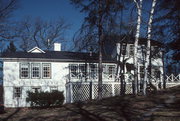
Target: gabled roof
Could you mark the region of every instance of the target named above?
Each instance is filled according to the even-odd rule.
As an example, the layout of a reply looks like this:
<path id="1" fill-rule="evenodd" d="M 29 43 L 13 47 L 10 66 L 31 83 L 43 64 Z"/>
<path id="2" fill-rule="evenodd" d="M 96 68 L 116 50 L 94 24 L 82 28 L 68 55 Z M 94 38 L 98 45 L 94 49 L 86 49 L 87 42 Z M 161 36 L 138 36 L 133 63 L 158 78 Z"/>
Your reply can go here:
<path id="1" fill-rule="evenodd" d="M 31 60 L 37 60 L 39 61 L 44 60 L 53 61 L 70 62 L 79 62 L 77 61 L 85 62 L 83 61 L 90 62 L 98 62 L 98 54 L 94 53 L 93 53 L 91 57 L 89 53 L 77 52 L 58 51 L 44 51 L 44 53 L 38 53 L 24 52 L 20 51 L 22 52 L 13 52 L 15 53 L 9 52 L 3 53 L 2 58 L 2 59 L 6 60 L 4 59 L 11 59 L 22 60 L 26 59 Z M 115 62 L 115 59 L 114 59 L 110 57 L 104 56 L 103 58 L 103 62 Z"/>
<path id="2" fill-rule="evenodd" d="M 37 47 L 35 47 L 30 50 L 26 52 L 30 53 L 46 53 L 44 51 Z"/>

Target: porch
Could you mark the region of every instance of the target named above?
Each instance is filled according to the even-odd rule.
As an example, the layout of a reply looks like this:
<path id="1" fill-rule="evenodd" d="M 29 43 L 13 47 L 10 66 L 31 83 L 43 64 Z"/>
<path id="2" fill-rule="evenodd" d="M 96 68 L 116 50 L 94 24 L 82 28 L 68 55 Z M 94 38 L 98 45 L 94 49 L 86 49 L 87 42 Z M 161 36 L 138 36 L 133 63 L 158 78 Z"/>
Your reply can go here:
<path id="1" fill-rule="evenodd" d="M 86 82 L 67 82 L 65 86 L 66 86 L 66 103 L 71 103 L 80 101 L 84 101 L 88 100 L 97 99 L 98 97 L 98 82 L 96 81 L 88 81 Z M 180 85 L 180 74 L 176 76 L 172 74 L 168 76 L 165 76 L 165 79 L 163 80 L 152 78 L 151 79 L 152 84 L 156 87 L 156 89 L 162 89 L 164 84 L 166 88 L 167 88 L 175 86 Z M 116 96 L 120 95 L 121 86 L 120 84 L 122 83 L 118 82 L 108 81 L 103 81 L 102 88 L 102 97 L 104 98 L 109 97 Z M 132 75 L 125 74 L 125 94 L 132 94 L 132 79 L 133 81 Z M 140 91 L 141 86 L 140 82 L 138 85 Z"/>
<path id="2" fill-rule="evenodd" d="M 94 99 L 97 99 L 98 97 L 98 82 L 82 82 L 84 83 L 76 82 L 66 83 L 66 103 L 70 103 L 74 102 L 83 101 Z M 104 98 L 114 96 L 120 95 L 120 83 L 118 82 L 103 82 L 102 87 L 102 97 Z M 131 94 L 132 92 L 132 84 L 130 83 L 126 83 L 126 89 L 125 93 L 127 94 Z"/>

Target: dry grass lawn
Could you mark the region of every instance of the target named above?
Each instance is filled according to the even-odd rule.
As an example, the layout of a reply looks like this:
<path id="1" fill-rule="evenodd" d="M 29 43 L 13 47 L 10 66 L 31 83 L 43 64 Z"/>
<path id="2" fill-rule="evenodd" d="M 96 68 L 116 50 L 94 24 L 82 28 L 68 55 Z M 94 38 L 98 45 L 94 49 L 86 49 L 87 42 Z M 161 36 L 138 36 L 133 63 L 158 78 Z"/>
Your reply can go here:
<path id="1" fill-rule="evenodd" d="M 180 121 L 180 86 L 176 86 L 178 87 L 171 88 L 164 90 L 159 91 L 155 94 L 146 96 L 136 96 L 130 95 L 113 97 L 104 99 L 100 101 L 91 101 L 83 103 L 66 104 L 61 107 L 57 108 L 43 109 L 32 109 L 28 108 L 20 109 L 5 109 L 6 113 L 2 114 L 0 114 L 0 120 L 7 121 L 63 121 Z"/>

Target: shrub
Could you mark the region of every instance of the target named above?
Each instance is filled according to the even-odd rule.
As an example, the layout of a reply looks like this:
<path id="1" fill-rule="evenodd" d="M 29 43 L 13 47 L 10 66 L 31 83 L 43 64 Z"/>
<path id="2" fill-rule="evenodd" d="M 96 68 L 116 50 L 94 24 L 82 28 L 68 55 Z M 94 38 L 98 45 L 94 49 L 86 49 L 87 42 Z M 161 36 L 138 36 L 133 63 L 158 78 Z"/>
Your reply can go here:
<path id="1" fill-rule="evenodd" d="M 41 108 L 46 107 L 44 108 L 51 107 L 60 106 L 62 105 L 64 101 L 64 97 L 63 92 L 58 91 L 48 92 L 32 92 L 28 91 L 27 93 L 28 95 L 26 99 L 27 102 L 30 102 L 31 107 L 43 107 Z"/>

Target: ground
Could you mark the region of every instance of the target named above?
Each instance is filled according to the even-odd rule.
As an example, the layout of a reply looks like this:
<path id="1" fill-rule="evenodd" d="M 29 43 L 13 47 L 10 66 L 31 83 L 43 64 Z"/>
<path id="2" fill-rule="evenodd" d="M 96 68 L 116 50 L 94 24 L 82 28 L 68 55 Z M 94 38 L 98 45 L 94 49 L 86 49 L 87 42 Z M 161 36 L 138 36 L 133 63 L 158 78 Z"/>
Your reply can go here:
<path id="1" fill-rule="evenodd" d="M 100 101 L 91 101 L 82 103 L 66 104 L 61 107 L 57 108 L 43 109 L 32 109 L 28 108 L 18 109 L 5 109 L 6 113 L 2 114 L 0 114 L 0 120 L 7 121 L 44 121 L 42 120 L 51 121 L 180 121 L 180 86 L 176 86 L 178 87 L 175 87 L 164 90 L 159 91 L 154 94 L 151 94 L 147 96 L 137 96 L 129 95 L 113 97 L 107 98 Z"/>

